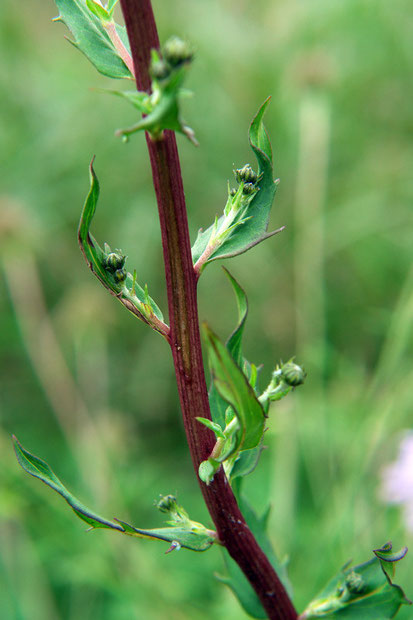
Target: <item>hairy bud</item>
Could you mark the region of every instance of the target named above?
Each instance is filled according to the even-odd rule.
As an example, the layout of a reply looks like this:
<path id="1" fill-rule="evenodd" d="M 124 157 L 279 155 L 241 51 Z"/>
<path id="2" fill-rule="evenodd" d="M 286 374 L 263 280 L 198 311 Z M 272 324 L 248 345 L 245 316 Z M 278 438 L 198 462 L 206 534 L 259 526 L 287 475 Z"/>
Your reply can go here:
<path id="1" fill-rule="evenodd" d="M 358 594 L 362 592 L 365 588 L 365 583 L 362 576 L 354 571 L 351 571 L 346 577 L 345 582 L 347 587 L 350 592 L 354 594 Z"/>
<path id="2" fill-rule="evenodd" d="M 249 195 L 255 192 L 257 188 L 256 187 L 253 183 L 246 183 L 243 188 L 243 194 L 248 195 Z"/>
<path id="3" fill-rule="evenodd" d="M 175 496 L 171 495 L 167 495 L 165 496 L 161 496 L 158 502 L 156 502 L 156 507 L 162 512 L 169 512 L 172 510 L 176 510 L 177 506 L 177 501 Z"/>
<path id="4" fill-rule="evenodd" d="M 193 57 L 193 51 L 189 44 L 178 37 L 172 37 L 167 40 L 163 48 L 163 56 L 166 62 L 172 67 L 177 67 L 182 64 L 186 62 L 190 62 Z"/>
<path id="5" fill-rule="evenodd" d="M 150 72 L 153 79 L 155 79 L 159 81 L 168 78 L 170 74 L 170 68 L 167 63 L 162 60 L 157 60 L 151 64 Z"/>
<path id="6" fill-rule="evenodd" d="M 252 183 L 250 184 L 255 184 L 258 178 L 257 174 L 248 163 L 244 167 L 235 171 L 235 175 L 238 182 L 244 181 L 247 184 Z"/>
<path id="7" fill-rule="evenodd" d="M 114 272 L 123 268 L 127 257 L 119 252 L 111 252 L 106 256 L 105 261 L 105 265 L 108 270 Z"/>
<path id="8" fill-rule="evenodd" d="M 283 379 L 289 386 L 295 387 L 304 383 L 306 377 L 306 373 L 303 368 L 293 362 L 288 362 L 281 367 Z"/>
<path id="9" fill-rule="evenodd" d="M 115 280 L 119 283 L 123 283 L 126 280 L 127 274 L 126 270 L 123 268 L 115 271 L 114 276 Z"/>

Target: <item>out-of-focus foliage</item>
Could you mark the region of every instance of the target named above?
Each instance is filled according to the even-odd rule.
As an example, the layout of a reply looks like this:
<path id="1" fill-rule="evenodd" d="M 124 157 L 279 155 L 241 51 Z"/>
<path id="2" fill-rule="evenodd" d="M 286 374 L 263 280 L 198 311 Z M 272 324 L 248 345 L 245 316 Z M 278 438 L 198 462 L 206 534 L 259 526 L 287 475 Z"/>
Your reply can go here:
<path id="1" fill-rule="evenodd" d="M 259 469 L 246 480 L 245 491 L 261 507 L 269 491 L 275 500 L 268 528 L 279 556 L 290 556 L 289 570 L 297 606 L 301 611 L 346 560 L 360 562 L 390 536 L 396 548 L 411 543 L 398 507 L 383 506 L 377 495 L 381 467 L 395 458 L 400 431 L 412 426 L 413 190 L 412 99 L 413 19 L 409 0 L 288 1 L 210 2 L 178 0 L 173 8 L 160 0 L 153 2 L 162 41 L 174 33 L 192 41 L 197 52 L 187 86 L 196 94 L 182 105 L 200 141 L 199 150 L 178 136 L 193 242 L 200 227 L 207 227 L 222 207 L 232 170 L 252 161 L 247 138 L 247 125 L 262 100 L 273 95 L 265 120 L 273 143 L 276 176 L 281 178 L 269 230 L 287 225 L 286 231 L 226 264 L 248 294 L 250 309 L 243 350 L 250 361 L 265 363 L 261 387 L 265 387 L 274 364 L 295 354 L 308 373 L 305 387 L 270 409 L 270 427 Z M 134 111 L 90 89 L 111 87 L 63 38 L 65 27 L 49 21 L 56 13 L 51 3 L 4 1 L 0 19 L 0 123 L 1 213 L 0 368 L 1 372 L 0 575 L 0 615 L 7 620 L 138 619 L 238 620 L 241 613 L 230 592 L 210 578 L 214 571 L 224 572 L 219 552 L 157 554 L 153 546 L 103 532 L 85 533 L 60 500 L 22 473 L 12 454 L 11 432 L 57 467 L 64 483 L 78 490 L 79 497 L 145 527 L 155 527 L 152 502 L 159 493 L 176 493 L 194 520 L 210 523 L 192 472 L 180 418 L 170 356 L 165 343 L 116 303 L 90 274 L 77 247 L 76 232 L 82 203 L 88 187 L 87 164 L 96 153 L 96 170 L 103 180 L 99 220 L 94 228 L 96 235 L 123 249 L 162 308 L 166 308 L 157 215 L 144 139 L 123 145 L 113 131 L 136 121 Z M 233 330 L 234 301 L 219 264 L 209 266 L 200 282 L 201 315 L 223 339 Z M 408 596 L 413 570 L 413 555 L 407 555 L 397 577 Z M 397 618 L 407 619 L 412 610 L 406 607 Z M 42 528 L 52 515 L 56 527 Z"/>

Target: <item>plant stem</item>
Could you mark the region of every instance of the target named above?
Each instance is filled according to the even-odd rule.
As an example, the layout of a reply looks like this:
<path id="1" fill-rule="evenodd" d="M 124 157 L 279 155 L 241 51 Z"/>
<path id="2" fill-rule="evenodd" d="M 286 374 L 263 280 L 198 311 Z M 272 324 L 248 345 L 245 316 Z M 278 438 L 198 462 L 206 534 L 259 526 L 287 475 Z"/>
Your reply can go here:
<path id="1" fill-rule="evenodd" d="M 165 266 L 170 328 L 169 341 L 171 346 L 186 434 L 192 459 L 196 473 L 201 462 L 209 456 L 215 444 L 214 433 L 196 420 L 197 415 L 211 419 L 201 348 L 196 291 L 197 278 L 193 267 L 184 194 L 178 154 L 174 133 L 165 130 L 163 139 L 154 141 L 146 134 L 159 213 Z M 222 468 L 208 487 L 198 479 L 207 506 L 216 528 L 219 539 L 243 571 L 257 594 L 270 619 L 279 620 L 297 620 L 297 614 L 283 586 L 268 559 L 256 542 L 241 513 Z M 120 0 L 131 48 L 138 90 L 150 90 L 150 77 L 148 71 L 151 49 L 160 47 L 150 0 Z"/>
<path id="2" fill-rule="evenodd" d="M 110 22 L 104 25 L 111 40 L 118 52 L 121 58 L 131 73 L 134 78 L 135 76 L 134 71 L 134 67 L 132 59 L 119 36 L 116 30 L 115 22 Z"/>

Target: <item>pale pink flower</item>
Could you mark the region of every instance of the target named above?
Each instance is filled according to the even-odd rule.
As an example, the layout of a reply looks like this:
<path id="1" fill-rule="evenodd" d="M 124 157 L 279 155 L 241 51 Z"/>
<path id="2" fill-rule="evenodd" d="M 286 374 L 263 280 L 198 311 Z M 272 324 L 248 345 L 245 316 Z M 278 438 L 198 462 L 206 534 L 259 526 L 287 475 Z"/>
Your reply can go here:
<path id="1" fill-rule="evenodd" d="M 413 533 L 413 431 L 408 431 L 403 437 L 399 446 L 399 452 L 396 460 L 384 468 L 381 475 L 381 481 L 380 496 L 383 501 L 390 504 L 399 504 L 403 509 L 406 526 L 409 531 Z"/>

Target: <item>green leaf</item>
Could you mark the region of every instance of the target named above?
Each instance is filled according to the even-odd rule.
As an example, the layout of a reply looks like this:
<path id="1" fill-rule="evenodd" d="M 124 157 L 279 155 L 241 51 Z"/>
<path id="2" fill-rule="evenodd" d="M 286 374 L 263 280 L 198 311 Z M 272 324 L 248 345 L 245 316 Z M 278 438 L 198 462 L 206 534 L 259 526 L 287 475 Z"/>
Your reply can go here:
<path id="1" fill-rule="evenodd" d="M 223 226 L 227 217 L 226 213 L 214 224 L 205 231 L 200 231 L 192 249 L 193 262 L 201 267 L 214 260 L 235 256 L 244 252 L 282 229 L 268 233 L 269 216 L 277 185 L 273 178 L 273 169 L 271 145 L 263 123 L 263 116 L 270 100 L 269 97 L 259 109 L 251 124 L 249 132 L 249 142 L 258 163 L 258 178 L 257 185 L 260 189 L 255 194 L 245 210 L 239 211 L 234 221 L 238 225 L 233 228 L 231 233 L 220 243 L 215 242 L 211 252 L 211 246 L 216 230 Z"/>
<path id="2" fill-rule="evenodd" d="M 391 542 L 387 542 L 383 547 L 373 550 L 374 554 L 381 560 L 382 560 L 382 566 L 386 566 L 383 562 L 388 562 L 394 569 L 394 562 L 399 561 L 404 558 L 407 553 L 408 549 L 407 547 L 404 547 L 397 552 L 393 552 Z"/>
<path id="3" fill-rule="evenodd" d="M 238 313 L 238 323 L 236 328 L 227 341 L 226 345 L 234 360 L 238 364 L 239 368 L 243 366 L 244 362 L 242 351 L 242 339 L 248 312 L 248 300 L 245 292 L 236 280 L 227 269 L 223 268 L 233 288 L 236 297 Z"/>
<path id="4" fill-rule="evenodd" d="M 142 113 L 147 114 L 151 112 L 152 106 L 150 102 L 150 96 L 148 93 L 139 91 L 121 91 L 113 89 L 100 89 L 100 92 L 112 94 L 119 97 L 124 99 L 130 103 L 138 110 Z"/>
<path id="5" fill-rule="evenodd" d="M 225 439 L 225 435 L 223 433 L 220 425 L 216 423 L 209 419 L 201 417 L 196 417 L 197 420 L 205 426 L 214 432 L 217 438 L 219 437 L 220 438 Z"/>
<path id="6" fill-rule="evenodd" d="M 253 472 L 257 465 L 263 449 L 262 441 L 257 447 L 249 450 L 245 450 L 240 452 L 237 458 L 233 464 L 230 473 L 230 480 L 232 484 L 235 479 L 243 477 Z"/>
<path id="7" fill-rule="evenodd" d="M 225 267 L 223 269 L 233 288 L 236 297 L 238 314 L 238 320 L 236 328 L 227 340 L 226 345 L 234 360 L 241 368 L 244 366 L 245 361 L 242 354 L 242 339 L 246 320 L 248 312 L 248 302 L 245 292 L 236 280 Z M 222 429 L 226 426 L 225 418 L 225 414 L 228 408 L 228 403 L 220 396 L 212 380 L 209 392 L 209 400 L 212 418 Z"/>
<path id="8" fill-rule="evenodd" d="M 108 12 L 104 7 L 93 0 L 86 0 L 86 5 L 90 12 L 100 19 L 102 21 L 110 21 L 111 18 L 109 13 Z"/>
<path id="9" fill-rule="evenodd" d="M 239 447 L 245 450 L 255 448 L 260 442 L 264 431 L 265 419 L 263 410 L 244 374 L 234 360 L 226 347 L 205 323 L 203 324 L 203 333 L 207 348 L 209 361 L 214 381 L 218 391 L 223 399 L 233 408 L 240 425 L 240 432 Z"/>
<path id="10" fill-rule="evenodd" d="M 86 0 L 54 0 L 59 10 L 59 16 L 54 20 L 63 22 L 72 33 L 74 40 L 70 42 L 84 54 L 102 75 L 114 78 L 132 78 L 131 73 L 121 58 L 100 18 L 96 15 L 97 8 L 94 14 L 88 7 Z M 125 28 L 116 25 L 116 31 L 126 49 L 130 51 Z"/>
<path id="11" fill-rule="evenodd" d="M 232 590 L 245 612 L 254 618 L 261 619 L 268 618 L 267 614 L 262 605 L 258 597 L 242 571 L 236 562 L 225 551 L 224 555 L 224 559 L 228 575 L 225 576 L 216 574 L 216 578 L 221 582 L 228 586 Z"/>
<path id="12" fill-rule="evenodd" d="M 156 50 L 152 50 L 152 61 L 151 68 L 162 63 L 167 74 L 164 79 L 153 79 L 151 87 L 153 93 L 145 101 L 145 110 L 140 109 L 146 115 L 134 125 L 128 128 L 118 130 L 116 134 L 127 140 L 130 135 L 140 131 L 148 131 L 151 135 L 152 139 L 156 140 L 160 138 L 164 130 L 171 130 L 184 134 L 193 144 L 198 145 L 193 130 L 185 124 L 181 116 L 179 102 L 182 91 L 182 84 L 186 76 L 190 60 L 173 67 L 163 62 Z M 137 108 L 136 101 L 125 95 Z"/>
<path id="13" fill-rule="evenodd" d="M 181 547 L 200 552 L 205 551 L 210 548 L 213 543 L 216 542 L 216 538 L 212 536 L 206 528 L 189 530 L 184 528 L 176 527 L 163 528 L 146 530 L 137 528 L 117 519 L 117 521 L 123 528 L 126 534 L 140 538 L 156 539 L 171 542 L 178 542 Z"/>
<path id="14" fill-rule="evenodd" d="M 237 326 L 227 341 L 226 346 L 233 358 L 253 387 L 256 379 L 256 368 L 252 365 L 243 357 L 242 348 L 242 339 L 248 312 L 248 304 L 247 297 L 244 290 L 226 268 L 223 268 L 233 288 L 236 297 L 238 314 L 238 319 Z M 231 483 L 235 478 L 247 475 L 255 469 L 262 451 L 262 441 L 258 446 L 254 448 L 240 451 L 226 465 L 226 471 Z M 209 392 L 209 399 L 212 417 L 215 423 L 219 425 L 222 430 L 226 425 L 226 414 L 229 410 L 227 401 L 223 399 L 212 380 Z M 229 458 L 236 448 L 236 444 L 232 446 L 232 450 L 227 450 L 225 458 Z M 219 468 L 219 464 L 215 467 L 215 471 Z"/>
<path id="15" fill-rule="evenodd" d="M 228 406 L 226 402 L 220 395 L 217 390 L 212 379 L 208 395 L 209 399 L 209 403 L 211 412 L 211 416 L 214 422 L 218 424 L 223 430 L 226 425 L 225 420 L 225 416 Z"/>
<path id="16" fill-rule="evenodd" d="M 108 0 L 107 6 L 106 8 L 109 13 L 111 13 L 114 11 L 115 7 L 117 4 L 119 0 Z"/>
<path id="17" fill-rule="evenodd" d="M 78 517 L 87 523 L 93 528 L 105 528 L 114 529 L 123 532 L 123 528 L 119 525 L 109 521 L 92 512 L 77 500 L 64 486 L 45 461 L 27 451 L 20 443 L 14 435 L 13 437 L 14 447 L 17 459 L 22 468 L 31 475 L 41 480 L 63 497 Z"/>
<path id="18" fill-rule="evenodd" d="M 152 298 L 148 295 L 146 290 L 137 284 L 136 277 L 122 269 L 118 270 L 109 269 L 106 261 L 111 251 L 108 245 L 103 250 L 90 233 L 90 226 L 95 213 L 100 192 L 99 183 L 93 167 L 93 160 L 90 166 L 90 189 L 82 213 L 79 225 L 78 234 L 79 244 L 88 265 L 91 270 L 100 281 L 126 308 L 161 334 L 165 336 L 168 332 L 168 328 L 163 321 L 163 314 Z M 119 271 L 123 272 L 120 280 Z"/>
<path id="19" fill-rule="evenodd" d="M 98 515 L 85 506 L 74 496 L 69 492 L 45 461 L 27 451 L 17 439 L 13 436 L 14 447 L 17 459 L 22 468 L 31 475 L 38 478 L 62 496 L 78 517 L 90 525 L 92 529 L 105 528 L 115 530 L 121 533 L 141 538 L 166 541 L 173 544 L 172 549 L 182 547 L 195 551 L 206 551 L 217 539 L 215 533 L 207 529 L 201 524 L 188 519 L 180 522 L 179 526 L 155 529 L 140 529 L 115 518 L 116 524 Z M 180 524 L 184 523 L 185 527 Z"/>
<path id="20" fill-rule="evenodd" d="M 395 616 L 402 604 L 411 604 L 400 587 L 392 582 L 394 571 L 394 563 L 406 555 L 406 548 L 397 553 L 392 553 L 391 542 L 380 549 L 375 550 L 376 557 L 367 562 L 351 568 L 345 566 L 336 577 L 335 576 L 310 604 L 302 615 L 302 619 L 323 618 L 350 618 L 354 620 L 388 620 Z"/>
<path id="21" fill-rule="evenodd" d="M 199 471 L 200 478 L 208 484 L 213 478 L 221 463 L 225 462 L 227 476 L 229 473 L 233 463 L 243 451 L 257 448 L 261 442 L 264 431 L 265 423 L 264 412 L 252 388 L 243 372 L 236 363 L 227 348 L 205 324 L 203 329 L 215 391 L 210 396 L 210 403 L 214 404 L 214 400 L 221 409 L 222 402 L 226 402 L 231 407 L 226 411 L 224 420 L 213 420 L 218 425 L 224 424 L 221 429 L 225 438 L 219 438 L 209 459 L 201 464 Z M 216 416 L 217 411 L 212 408 L 212 415 Z"/>
<path id="22" fill-rule="evenodd" d="M 231 558 L 227 552 L 224 552 L 224 558 L 228 576 L 218 576 L 218 579 L 230 587 L 246 612 L 254 618 L 267 618 L 267 614 L 262 606 L 260 601 L 249 582 L 235 561 Z M 291 598 L 291 585 L 288 579 L 286 568 L 286 563 L 281 563 L 276 556 L 266 532 L 268 515 L 268 511 L 263 517 L 259 518 L 255 512 L 245 499 L 244 497 L 239 497 L 239 504 L 246 521 L 258 543 L 268 558 L 280 578 Z"/>
<path id="23" fill-rule="evenodd" d="M 260 518 L 244 496 L 239 497 L 239 505 L 248 525 L 253 533 L 259 545 L 262 549 L 281 580 L 288 594 L 292 599 L 292 587 L 287 574 L 287 559 L 280 561 L 275 552 L 267 533 L 268 521 L 270 510 L 269 506 Z"/>

